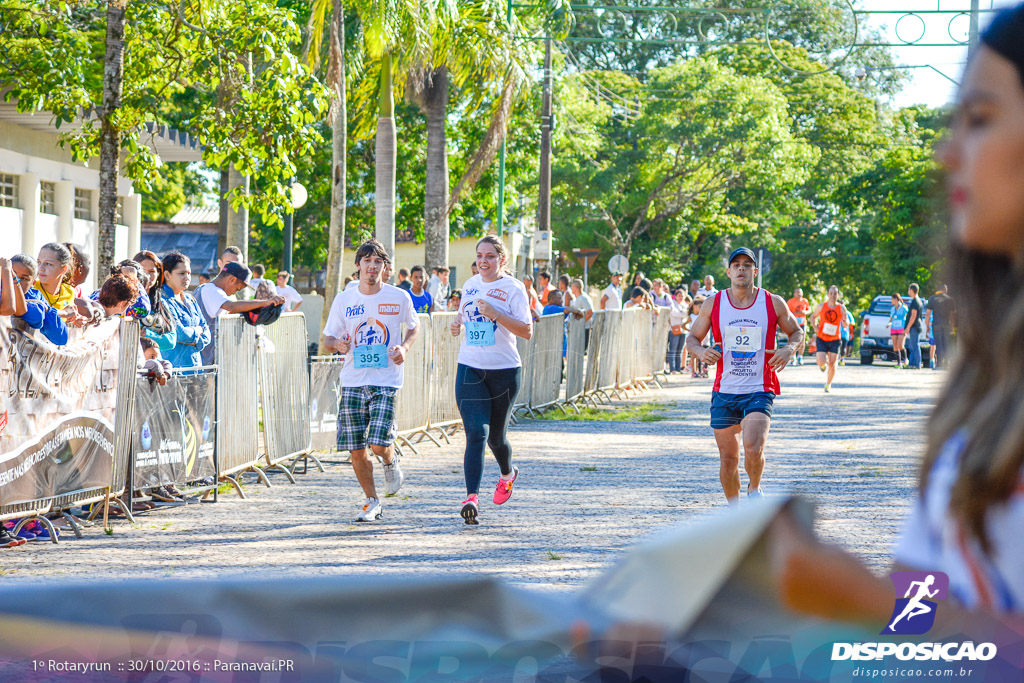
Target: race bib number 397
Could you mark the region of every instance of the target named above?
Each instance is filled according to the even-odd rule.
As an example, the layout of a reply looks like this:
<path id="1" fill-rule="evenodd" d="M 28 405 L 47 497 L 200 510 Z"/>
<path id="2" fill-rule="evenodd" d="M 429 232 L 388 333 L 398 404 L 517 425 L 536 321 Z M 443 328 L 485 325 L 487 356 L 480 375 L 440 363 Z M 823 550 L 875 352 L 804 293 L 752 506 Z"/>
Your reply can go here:
<path id="1" fill-rule="evenodd" d="M 761 340 L 761 327 L 726 326 L 723 331 L 723 345 L 725 350 L 734 352 L 747 353 L 756 352 L 760 350 L 762 345 Z"/>
<path id="2" fill-rule="evenodd" d="M 467 328 L 467 345 L 476 346 L 491 346 L 495 345 L 495 335 L 494 324 L 490 322 L 476 321 L 468 321 L 466 326 Z"/>

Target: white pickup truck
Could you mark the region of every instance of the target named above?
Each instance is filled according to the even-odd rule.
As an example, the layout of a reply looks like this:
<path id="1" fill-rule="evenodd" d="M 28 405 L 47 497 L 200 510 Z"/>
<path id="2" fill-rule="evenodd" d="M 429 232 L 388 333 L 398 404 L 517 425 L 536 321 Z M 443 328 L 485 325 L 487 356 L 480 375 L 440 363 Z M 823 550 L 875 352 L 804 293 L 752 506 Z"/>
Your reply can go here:
<path id="1" fill-rule="evenodd" d="M 862 365 L 868 365 L 872 364 L 876 356 L 895 362 L 896 358 L 893 349 L 890 333 L 890 322 L 889 318 L 892 308 L 892 302 L 891 295 L 879 295 L 874 298 L 862 321 L 860 356 Z M 920 341 L 922 352 L 922 358 L 928 358 L 928 342 L 922 333 Z M 909 303 L 909 297 L 903 296 L 904 303 Z"/>

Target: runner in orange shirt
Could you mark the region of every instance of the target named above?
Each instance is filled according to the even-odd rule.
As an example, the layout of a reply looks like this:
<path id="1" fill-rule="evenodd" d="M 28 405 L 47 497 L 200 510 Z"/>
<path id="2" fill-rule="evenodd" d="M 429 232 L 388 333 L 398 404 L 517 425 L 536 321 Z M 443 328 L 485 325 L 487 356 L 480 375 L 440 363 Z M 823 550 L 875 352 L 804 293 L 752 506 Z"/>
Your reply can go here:
<path id="1" fill-rule="evenodd" d="M 827 374 L 824 391 L 829 394 L 836 371 L 841 337 L 841 326 L 846 324 L 846 308 L 839 300 L 839 290 L 835 284 L 829 287 L 827 300 L 820 304 L 810 318 L 810 326 L 816 330 L 816 355 L 819 368 Z M 817 319 L 818 325 L 814 327 Z"/>
<path id="2" fill-rule="evenodd" d="M 803 298 L 802 288 L 796 288 L 791 299 L 788 300 L 787 305 L 790 311 L 796 319 L 798 325 L 804 332 L 804 340 L 806 340 L 806 315 L 811 312 L 811 307 L 807 299 Z M 802 343 L 795 357 L 797 365 L 802 365 L 802 358 L 804 351 L 804 344 Z"/>

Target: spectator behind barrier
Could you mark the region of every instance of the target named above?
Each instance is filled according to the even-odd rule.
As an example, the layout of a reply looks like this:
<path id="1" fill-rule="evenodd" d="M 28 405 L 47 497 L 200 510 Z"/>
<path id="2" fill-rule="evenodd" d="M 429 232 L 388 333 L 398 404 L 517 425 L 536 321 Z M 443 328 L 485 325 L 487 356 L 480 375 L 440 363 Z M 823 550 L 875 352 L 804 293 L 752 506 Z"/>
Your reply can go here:
<path id="1" fill-rule="evenodd" d="M 460 309 L 462 294 L 461 290 L 457 289 L 452 292 L 447 301 L 447 311 L 452 312 L 456 312 Z"/>
<path id="2" fill-rule="evenodd" d="M 41 248 L 37 260 L 37 280 L 35 287 L 41 294 L 47 304 L 57 309 L 60 316 L 69 324 L 80 325 L 85 322 L 75 305 L 75 293 L 72 286 L 64 281 L 71 269 L 72 259 L 70 251 L 61 243 L 48 243 Z"/>
<path id="3" fill-rule="evenodd" d="M 106 316 L 110 317 L 126 315 L 128 309 L 138 298 L 140 289 L 138 281 L 133 276 L 116 273 L 107 278 L 97 296 L 97 301 L 102 307 Z"/>
<path id="4" fill-rule="evenodd" d="M 171 375 L 173 368 L 170 362 L 162 358 L 158 347 L 156 341 L 144 337 L 140 339 L 143 363 L 140 373 L 152 381 L 155 381 L 162 385 L 166 385 L 166 381 Z"/>
<path id="5" fill-rule="evenodd" d="M 195 297 L 199 304 L 199 310 L 203 316 L 211 333 L 211 341 L 215 342 L 218 317 L 224 313 L 244 313 L 271 306 L 284 304 L 285 300 L 282 296 L 274 296 L 268 299 L 257 299 L 241 301 L 233 301 L 230 297 L 250 286 L 251 273 L 246 266 L 238 262 L 228 262 L 218 276 L 210 283 L 197 288 Z M 202 360 L 205 365 L 211 365 L 216 362 L 215 355 L 215 343 L 209 343 L 202 351 Z"/>
<path id="6" fill-rule="evenodd" d="M 155 340 L 160 350 L 171 350 L 176 343 L 175 326 L 171 315 L 162 299 L 163 269 L 161 261 L 153 251 L 144 250 L 137 253 L 134 258 L 142 268 L 146 280 L 143 286 L 151 303 L 151 315 L 140 319 L 144 336 Z"/>
<path id="7" fill-rule="evenodd" d="M 276 294 L 285 298 L 286 302 L 285 311 L 293 312 L 298 310 L 301 306 L 303 302 L 303 297 L 294 287 L 289 284 L 291 276 L 287 271 L 281 271 L 276 275 L 277 289 Z"/>
<path id="8" fill-rule="evenodd" d="M 139 319 L 143 319 L 151 315 L 151 303 L 145 287 L 147 276 L 141 265 L 136 260 L 126 259 L 110 267 L 110 275 L 121 274 L 135 283 L 138 294 L 136 299 L 125 312 L 126 317 Z M 97 301 L 101 290 L 97 290 L 88 296 L 90 300 Z"/>
<path id="9" fill-rule="evenodd" d="M 15 284 L 15 276 L 11 261 L 0 256 L 0 315 L 24 315 L 27 310 L 23 290 Z"/>
<path id="10" fill-rule="evenodd" d="M 173 252 L 163 258 L 164 281 L 161 296 L 174 320 L 176 340 L 175 346 L 167 352 L 166 357 L 175 368 L 187 368 L 198 367 L 202 365 L 201 351 L 211 343 L 211 332 L 195 298 L 186 291 L 191 281 L 191 270 L 189 258 L 181 253 Z"/>
<path id="11" fill-rule="evenodd" d="M 74 289 L 76 298 L 83 298 L 82 286 L 89 276 L 91 269 L 91 259 L 85 248 L 81 245 L 65 241 L 64 245 L 70 253 L 72 258 L 71 267 L 64 280 Z"/>
<path id="12" fill-rule="evenodd" d="M 36 277 L 37 265 L 35 259 L 25 254 L 16 254 L 11 260 L 13 273 L 19 288 L 23 293 L 26 304 L 26 312 L 20 318 L 30 327 L 38 330 L 52 343 L 58 346 L 64 346 L 68 340 L 68 328 L 56 309 L 48 305 L 39 291 L 33 287 Z"/>

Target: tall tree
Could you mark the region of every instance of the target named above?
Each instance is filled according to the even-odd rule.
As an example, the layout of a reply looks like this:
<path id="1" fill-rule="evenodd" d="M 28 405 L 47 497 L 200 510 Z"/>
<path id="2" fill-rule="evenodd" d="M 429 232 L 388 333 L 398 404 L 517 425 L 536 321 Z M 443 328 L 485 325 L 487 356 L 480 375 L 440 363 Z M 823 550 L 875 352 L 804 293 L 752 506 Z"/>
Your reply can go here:
<path id="1" fill-rule="evenodd" d="M 347 97 L 345 45 L 345 10 L 342 0 L 331 0 L 330 24 L 326 30 L 328 34 L 328 58 L 327 85 L 332 95 L 329 117 L 331 126 L 331 190 L 325 298 L 321 319 L 320 329 L 324 329 L 335 296 L 340 292 L 344 271 L 343 259 L 345 239 L 347 192 Z M 309 25 L 309 42 L 307 46 L 307 64 L 314 69 L 320 58 L 320 47 L 325 30 L 328 0 L 314 0 Z M 321 334 L 319 349 L 321 354 L 328 353 Z"/>
<path id="2" fill-rule="evenodd" d="M 115 262 L 117 186 L 119 174 L 121 146 L 121 132 L 117 118 L 121 104 L 124 82 L 124 41 L 127 0 L 108 0 L 106 15 L 106 31 L 103 67 L 103 82 L 100 142 L 100 172 L 98 238 L 97 272 L 105 273 Z"/>

